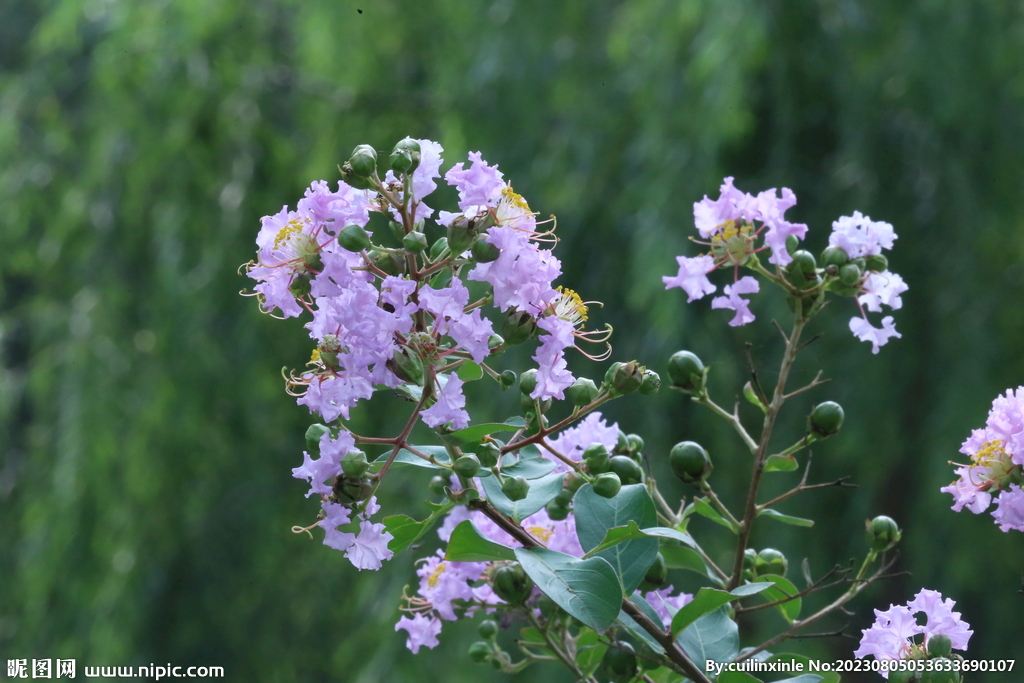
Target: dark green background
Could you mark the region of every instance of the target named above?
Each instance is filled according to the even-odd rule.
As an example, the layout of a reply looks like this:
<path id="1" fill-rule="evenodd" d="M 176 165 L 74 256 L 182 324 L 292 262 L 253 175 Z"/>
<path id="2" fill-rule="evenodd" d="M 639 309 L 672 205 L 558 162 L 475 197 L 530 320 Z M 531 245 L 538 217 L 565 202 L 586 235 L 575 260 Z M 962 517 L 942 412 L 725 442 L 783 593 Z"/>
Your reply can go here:
<path id="1" fill-rule="evenodd" d="M 868 590 L 853 614 L 820 623 L 859 637 L 874 609 L 906 601 L 923 586 L 951 595 L 975 630 L 970 657 L 1003 658 L 1021 656 L 1024 552 L 1020 533 L 1002 534 L 987 515 L 954 514 L 938 488 L 953 479 L 948 462 L 999 392 L 1024 382 L 1024 6 L 1020 2 L 935 0 L 475 1 L 6 0 L 0 11 L 0 658 L 78 658 L 79 666 L 163 663 L 225 666 L 230 681 L 478 681 L 504 678 L 463 656 L 474 626 L 447 624 L 440 648 L 413 658 L 392 628 L 402 586 L 414 578 L 408 553 L 378 573 L 356 572 L 340 554 L 287 529 L 313 520 L 315 506 L 288 470 L 299 464 L 308 414 L 284 394 L 278 370 L 303 364 L 310 347 L 299 321 L 274 322 L 236 292 L 249 284 L 234 271 L 252 256 L 259 218 L 297 200 L 310 180 L 336 178 L 336 166 L 358 142 L 386 148 L 405 135 L 438 139 L 450 164 L 480 149 L 544 215 L 557 214 L 565 284 L 607 304 L 591 320 L 615 324 L 615 359 L 635 358 L 661 371 L 671 351 L 688 346 L 712 365 L 716 395 L 727 405 L 745 380 L 744 341 L 770 377 L 780 348 L 767 321 L 786 312 L 775 294 L 755 297 L 758 324 L 735 331 L 707 300 L 688 306 L 681 291 L 663 292 L 659 276 L 674 273 L 674 254 L 694 254 L 691 204 L 732 174 L 743 191 L 790 186 L 800 199 L 788 216 L 811 225 L 810 249 L 824 247 L 832 220 L 857 210 L 893 224 L 900 235 L 890 261 L 911 287 L 895 317 L 902 335 L 875 356 L 845 328 L 856 307 L 838 299 L 812 326 L 825 334 L 804 356 L 794 378 L 807 381 L 820 366 L 835 381 L 792 405 L 777 443 L 798 435 L 811 401 L 838 399 L 848 410 L 844 433 L 815 449 L 814 479 L 852 474 L 860 489 L 810 493 L 782 509 L 821 520 L 812 531 L 762 525 L 753 542 L 785 550 L 795 579 L 804 556 L 817 574 L 864 551 L 862 521 L 883 512 L 905 528 L 898 569 L 913 573 Z M 740 501 L 749 464 L 732 436 L 681 396 L 665 392 L 654 398 L 628 396 L 607 411 L 628 431 L 643 433 L 657 474 L 670 444 L 687 437 L 705 442 L 717 466 L 712 480 L 730 503 Z M 856 638 L 804 641 L 789 648 L 815 656 L 850 657 Z M 381 402 L 355 412 L 362 432 L 384 434 L 396 430 Z M 474 393 L 479 419 L 504 418 L 514 399 Z M 418 501 L 426 480 L 395 474 L 386 496 Z M 769 616 L 744 630 L 745 645 L 757 642 L 779 623 Z M 553 667 L 532 669 L 518 680 L 569 680 Z M 605 367 L 576 360 L 574 369 L 598 377 Z M 718 531 L 698 520 L 694 532 L 710 539 Z M 971 677 L 1012 682 L 1024 674 Z"/>

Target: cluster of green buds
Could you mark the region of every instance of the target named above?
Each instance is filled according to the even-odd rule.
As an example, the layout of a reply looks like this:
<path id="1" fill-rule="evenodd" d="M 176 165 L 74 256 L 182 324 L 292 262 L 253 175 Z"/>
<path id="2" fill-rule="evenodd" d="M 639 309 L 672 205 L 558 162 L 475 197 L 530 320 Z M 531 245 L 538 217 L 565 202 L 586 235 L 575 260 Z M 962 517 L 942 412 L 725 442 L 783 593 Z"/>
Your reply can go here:
<path id="1" fill-rule="evenodd" d="M 798 241 L 792 236 L 786 241 L 792 260 L 783 271 L 785 279 L 795 290 L 789 301 L 790 308 L 795 312 L 799 311 L 803 317 L 811 317 L 823 306 L 825 292 L 830 291 L 842 296 L 856 297 L 860 292 L 865 280 L 872 272 L 878 273 L 887 272 L 889 260 L 882 254 L 853 258 L 843 249 L 835 246 L 828 246 L 820 255 L 820 264 L 810 252 L 796 248 Z"/>
<path id="2" fill-rule="evenodd" d="M 927 639 L 927 644 L 914 644 L 910 646 L 910 651 L 905 658 L 912 661 L 915 665 L 904 670 L 895 669 L 889 672 L 889 683 L 961 683 L 962 677 L 956 669 L 958 662 L 964 660 L 961 656 L 952 652 L 951 638 L 942 634 L 936 634 Z"/>
<path id="3" fill-rule="evenodd" d="M 595 493 L 604 497 L 611 498 L 617 494 L 623 485 L 637 484 L 645 482 L 645 475 L 641 465 L 643 455 L 644 443 L 642 438 L 635 434 L 626 434 L 620 430 L 616 444 L 611 451 L 602 443 L 593 443 L 584 450 L 583 459 L 585 472 L 593 477 L 592 484 Z"/>
<path id="4" fill-rule="evenodd" d="M 743 562 L 743 577 L 750 581 L 755 581 L 760 577 L 771 575 L 780 576 L 785 576 L 788 570 L 788 562 L 785 556 L 778 550 L 771 548 L 767 548 L 757 551 L 749 547 L 745 552 Z"/>
<path id="5" fill-rule="evenodd" d="M 655 372 L 644 367 L 634 360 L 625 363 L 619 362 L 613 363 L 606 372 L 601 389 L 613 397 L 623 396 L 638 390 L 642 395 L 650 395 L 656 393 L 660 387 L 661 381 L 660 376 Z"/>

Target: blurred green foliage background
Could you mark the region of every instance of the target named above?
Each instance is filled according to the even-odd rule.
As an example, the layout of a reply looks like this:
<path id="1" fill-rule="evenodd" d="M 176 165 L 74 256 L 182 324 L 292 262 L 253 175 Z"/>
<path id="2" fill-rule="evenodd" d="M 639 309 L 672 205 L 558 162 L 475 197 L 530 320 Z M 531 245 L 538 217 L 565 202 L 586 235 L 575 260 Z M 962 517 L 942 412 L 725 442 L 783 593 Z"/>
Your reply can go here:
<path id="1" fill-rule="evenodd" d="M 475 149 L 497 165 L 542 215 L 557 214 L 564 284 L 606 304 L 591 320 L 616 326 L 614 359 L 637 359 L 662 372 L 671 351 L 690 347 L 713 366 L 713 389 L 727 405 L 746 379 L 745 341 L 766 377 L 773 374 L 780 346 L 767 321 L 786 312 L 779 296 L 758 296 L 759 324 L 732 330 L 725 315 L 662 289 L 660 276 L 675 273 L 674 254 L 694 254 L 691 204 L 732 174 L 746 192 L 787 185 L 800 199 L 788 216 L 811 225 L 810 249 L 824 248 L 832 220 L 856 210 L 893 223 L 900 236 L 890 262 L 912 287 L 895 317 L 902 336 L 875 356 L 845 328 L 854 306 L 838 300 L 813 325 L 825 335 L 804 354 L 794 379 L 807 381 L 820 366 L 835 381 L 792 404 L 776 443 L 797 437 L 812 402 L 837 399 L 848 411 L 844 434 L 815 448 L 812 480 L 851 474 L 859 489 L 810 493 L 783 509 L 820 520 L 813 530 L 761 525 L 753 543 L 782 548 L 794 568 L 807 556 L 816 575 L 863 552 L 863 520 L 883 512 L 905 528 L 898 569 L 913 573 L 873 587 L 843 615 L 820 624 L 855 636 L 873 620 L 871 609 L 904 602 L 925 586 L 952 596 L 975 631 L 970 657 L 1005 658 L 1021 655 L 1024 547 L 1020 533 L 1002 534 L 989 517 L 949 512 L 950 461 L 997 394 L 1024 381 L 1024 3 L 995 0 L 595 0 L 585 3 L 528 0 L 315 0 L 5 0 L 0 15 L 0 658 L 78 658 L 79 665 L 184 664 L 225 666 L 230 681 L 501 681 L 502 677 L 464 656 L 473 624 L 446 625 L 440 648 L 413 658 L 392 628 L 403 585 L 415 578 L 408 553 L 378 573 L 358 572 L 338 553 L 287 529 L 312 522 L 317 508 L 288 470 L 301 462 L 302 434 L 311 417 L 282 392 L 280 366 L 301 366 L 311 346 L 298 321 L 273 321 L 236 292 L 249 284 L 235 269 L 252 256 L 259 218 L 295 202 L 312 179 L 337 179 L 336 166 L 358 142 L 386 149 L 406 135 L 440 140 L 449 166 Z M 643 433 L 657 474 L 672 443 L 687 437 L 705 443 L 717 463 L 713 481 L 733 503 L 743 495 L 748 465 L 732 435 L 681 396 L 664 391 L 655 398 L 629 396 L 606 411 L 627 431 Z M 808 639 L 786 648 L 814 656 L 848 658 L 856 638 Z M 396 432 L 385 401 L 355 412 L 362 433 Z M 388 479 L 391 501 L 425 498 L 425 478 Z M 513 396 L 475 395 L 479 419 L 506 417 Z M 754 644 L 780 624 L 768 616 L 744 626 L 745 644 Z M 529 671 L 517 680 L 568 681 L 554 666 Z M 599 378 L 605 366 L 576 361 L 575 371 Z M 1020 681 L 1022 675 L 992 674 L 971 680 Z M 717 534 L 698 519 L 695 534 Z M 673 581 L 694 590 L 690 575 Z"/>

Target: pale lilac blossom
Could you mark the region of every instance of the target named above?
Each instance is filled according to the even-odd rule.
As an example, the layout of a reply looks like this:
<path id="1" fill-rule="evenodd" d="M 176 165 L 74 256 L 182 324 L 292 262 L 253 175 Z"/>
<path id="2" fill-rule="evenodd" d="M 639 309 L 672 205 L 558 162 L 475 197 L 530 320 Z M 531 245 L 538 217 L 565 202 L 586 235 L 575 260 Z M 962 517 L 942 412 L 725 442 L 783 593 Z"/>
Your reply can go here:
<path id="1" fill-rule="evenodd" d="M 676 259 L 679 266 L 679 272 L 675 277 L 663 276 L 662 279 L 666 290 L 676 287 L 683 289 L 688 294 L 688 303 L 701 298 L 716 291 L 716 286 L 710 282 L 707 275 L 716 268 L 713 257 L 709 255 L 701 255 L 696 257 L 677 256 Z"/>
<path id="2" fill-rule="evenodd" d="M 438 427 L 446 423 L 451 422 L 454 429 L 461 429 L 467 426 L 469 422 L 469 414 L 465 411 L 466 399 L 462 392 L 463 381 L 454 372 L 448 375 L 447 382 L 438 395 L 436 403 L 428 409 L 421 411 L 420 416 L 424 423 L 431 427 Z"/>
<path id="3" fill-rule="evenodd" d="M 882 328 L 874 328 L 866 318 L 858 317 L 851 318 L 849 325 L 851 331 L 855 337 L 862 341 L 866 341 L 872 343 L 872 353 L 877 354 L 881 346 L 885 345 L 890 337 L 901 338 L 902 335 L 895 330 L 893 316 L 887 316 L 882 319 Z"/>
<path id="4" fill-rule="evenodd" d="M 844 216 L 833 222 L 833 231 L 829 239 L 830 246 L 842 248 L 851 259 L 855 258 L 881 254 L 883 249 L 887 250 L 892 248 L 894 241 L 897 237 L 891 224 L 880 221 L 873 221 L 867 216 L 862 215 L 859 211 L 855 211 L 853 216 Z"/>
<path id="5" fill-rule="evenodd" d="M 417 654 L 421 646 L 432 649 L 439 644 L 438 636 L 441 631 L 441 621 L 437 618 L 417 613 L 411 618 L 402 616 L 395 626 L 395 631 L 406 630 L 408 634 L 406 646 L 413 654 Z"/>
<path id="6" fill-rule="evenodd" d="M 898 274 L 889 271 L 880 272 L 872 272 L 867 275 L 861 288 L 863 293 L 858 297 L 858 301 L 871 312 L 882 312 L 882 304 L 895 310 L 902 307 L 902 300 L 900 295 L 908 290 L 908 286 Z"/>
<path id="7" fill-rule="evenodd" d="M 755 317 L 749 308 L 749 300 L 740 297 L 744 294 L 753 294 L 759 292 L 759 282 L 751 276 L 744 276 L 732 285 L 726 285 L 724 289 L 725 296 L 713 298 L 711 305 L 713 309 L 723 308 L 735 311 L 736 315 L 728 324 L 732 326 L 741 326 L 753 321 Z"/>
<path id="8" fill-rule="evenodd" d="M 393 535 L 385 530 L 385 525 L 373 523 L 364 519 L 360 524 L 360 531 L 346 552 L 346 556 L 358 570 L 366 569 L 377 570 L 381 568 L 382 561 L 391 559 L 394 553 L 388 548 L 388 543 L 393 539 Z"/>

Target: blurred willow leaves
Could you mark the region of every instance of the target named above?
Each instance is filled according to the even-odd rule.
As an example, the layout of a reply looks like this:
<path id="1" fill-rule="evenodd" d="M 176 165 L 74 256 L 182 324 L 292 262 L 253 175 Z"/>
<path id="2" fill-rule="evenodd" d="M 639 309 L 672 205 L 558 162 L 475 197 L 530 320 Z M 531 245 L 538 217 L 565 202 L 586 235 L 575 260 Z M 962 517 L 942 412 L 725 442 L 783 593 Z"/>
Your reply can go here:
<path id="1" fill-rule="evenodd" d="M 477 680 L 492 675 L 444 646 L 413 661 L 392 629 L 402 583 L 414 580 L 405 555 L 382 574 L 357 574 L 337 553 L 286 531 L 314 514 L 288 470 L 298 464 L 307 417 L 282 391 L 278 368 L 303 364 L 309 350 L 299 323 L 272 322 L 235 293 L 247 284 L 234 269 L 251 256 L 259 217 L 295 202 L 311 179 L 336 179 L 335 165 L 360 141 L 384 148 L 405 135 L 440 139 L 449 164 L 477 148 L 500 167 L 541 214 L 557 213 L 566 284 L 608 304 L 593 319 L 616 325 L 616 359 L 635 357 L 660 370 L 670 352 L 686 344 L 713 365 L 715 387 L 727 397 L 746 381 L 741 344 L 749 339 L 769 375 L 776 340 L 762 330 L 727 331 L 721 318 L 660 289 L 677 253 L 692 253 L 690 205 L 731 173 L 744 191 L 787 185 L 801 198 L 794 217 L 812 225 L 811 248 L 823 248 L 830 220 L 857 209 L 894 224 L 900 236 L 892 265 L 912 285 L 896 323 L 905 336 L 874 357 L 844 329 L 850 310 L 826 311 L 826 337 L 809 349 L 804 374 L 822 365 L 837 381 L 814 399 L 840 399 L 850 416 L 844 435 L 816 450 L 817 477 L 855 474 L 860 494 L 810 498 L 786 511 L 823 520 L 820 531 L 787 530 L 771 542 L 823 572 L 837 553 L 807 539 L 839 539 L 839 559 L 862 552 L 859 524 L 874 513 L 890 513 L 906 528 L 902 567 L 915 571 L 861 604 L 848 633 L 869 624 L 870 608 L 904 601 L 924 584 L 954 597 L 977 632 L 974 657 L 1006 657 L 1023 635 L 1014 594 L 1024 560 L 1019 537 L 1001 534 L 988 519 L 952 514 L 937 489 L 953 477 L 946 464 L 998 391 L 1024 383 L 1022 292 L 1024 277 L 1024 8 L 1010 2 L 666 0 L 574 3 L 491 1 L 383 2 L 11 0 L 0 6 L 0 538 L 0 651 L 16 657 L 76 657 L 90 664 L 175 663 L 220 665 L 251 680 Z M 657 473 L 669 444 L 685 436 L 707 443 L 721 473 L 747 469 L 731 438 L 676 396 L 663 395 L 643 406 L 634 398 L 610 411 L 629 430 L 644 434 Z M 361 410 L 359 428 L 370 433 L 394 429 L 378 412 Z M 846 657 L 852 640 L 813 642 L 814 652 Z M 395 498 L 421 498 L 426 481 L 413 480 L 390 491 Z M 456 642 L 473 628 L 447 625 L 443 644 Z M 803 427 L 797 410 L 780 439 Z M 758 303 L 765 321 L 774 313 L 766 297 Z"/>

